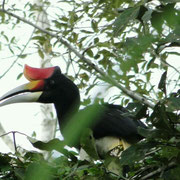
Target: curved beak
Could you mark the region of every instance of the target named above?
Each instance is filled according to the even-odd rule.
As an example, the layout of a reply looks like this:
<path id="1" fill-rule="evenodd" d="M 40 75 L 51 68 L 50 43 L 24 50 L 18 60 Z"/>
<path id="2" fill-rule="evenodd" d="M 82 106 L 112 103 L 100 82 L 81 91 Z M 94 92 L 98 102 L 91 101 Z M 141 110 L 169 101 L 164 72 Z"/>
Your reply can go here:
<path id="1" fill-rule="evenodd" d="M 42 93 L 45 85 L 45 79 L 49 78 L 53 73 L 54 71 L 54 67 L 47 68 L 41 69 L 43 68 L 35 68 L 25 65 L 24 70 L 24 75 L 30 82 L 26 84 L 22 85 L 11 90 L 5 94 L 0 98 L 0 107 L 3 106 L 10 104 L 16 103 L 29 102 L 38 102 L 38 100 Z"/>

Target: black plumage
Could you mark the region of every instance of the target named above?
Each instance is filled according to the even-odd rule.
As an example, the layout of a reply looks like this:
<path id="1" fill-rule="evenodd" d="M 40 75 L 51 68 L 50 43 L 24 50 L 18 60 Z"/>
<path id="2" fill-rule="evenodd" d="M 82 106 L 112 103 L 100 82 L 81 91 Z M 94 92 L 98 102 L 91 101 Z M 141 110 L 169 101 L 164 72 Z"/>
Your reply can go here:
<path id="1" fill-rule="evenodd" d="M 94 137 L 98 139 L 103 137 L 108 136 L 118 137 L 124 139 L 129 143 L 131 144 L 136 142 L 142 139 L 143 138 L 139 133 L 138 135 L 137 128 L 139 126 L 145 128 L 146 128 L 145 124 L 140 121 L 141 120 L 136 120 L 131 114 L 130 112 L 121 106 L 120 105 L 106 104 L 107 105 L 102 105 L 100 106 L 105 106 L 104 109 L 104 110 L 101 116 L 97 121 L 92 129 L 93 129 L 93 133 Z"/>

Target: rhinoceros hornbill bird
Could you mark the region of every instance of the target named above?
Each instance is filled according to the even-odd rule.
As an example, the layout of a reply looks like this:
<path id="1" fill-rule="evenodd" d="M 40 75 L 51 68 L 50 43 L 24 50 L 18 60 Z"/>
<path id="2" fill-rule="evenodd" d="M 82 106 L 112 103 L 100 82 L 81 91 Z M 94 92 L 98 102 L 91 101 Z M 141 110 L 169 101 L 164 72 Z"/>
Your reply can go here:
<path id="1" fill-rule="evenodd" d="M 57 114 L 59 124 L 61 129 L 68 119 L 70 113 L 72 114 L 76 113 L 79 109 L 80 101 L 80 96 L 78 88 L 72 81 L 62 74 L 60 69 L 58 66 L 46 68 L 35 68 L 25 65 L 24 71 L 24 75 L 29 81 L 29 83 L 20 86 L 10 91 L 0 98 L 0 107 L 9 104 L 23 102 L 32 102 L 49 103 L 53 103 L 55 107 Z M 93 136 L 96 142 L 97 150 L 100 156 L 105 153 L 117 146 L 123 146 L 124 149 L 128 148 L 130 145 L 137 142 L 143 138 L 142 136 L 138 134 L 137 129 L 138 126 L 145 128 L 145 124 L 140 121 L 134 119 L 130 116 L 124 115 L 129 112 L 124 108 L 122 106 L 110 104 L 104 105 L 97 105 L 97 109 L 103 107 L 103 111 L 98 115 L 94 116 L 96 119 L 89 123 L 87 128 L 91 128 Z M 72 129 L 75 131 L 77 129 Z M 78 118 L 77 121 L 78 124 Z M 83 120 L 86 121 L 86 119 Z"/>

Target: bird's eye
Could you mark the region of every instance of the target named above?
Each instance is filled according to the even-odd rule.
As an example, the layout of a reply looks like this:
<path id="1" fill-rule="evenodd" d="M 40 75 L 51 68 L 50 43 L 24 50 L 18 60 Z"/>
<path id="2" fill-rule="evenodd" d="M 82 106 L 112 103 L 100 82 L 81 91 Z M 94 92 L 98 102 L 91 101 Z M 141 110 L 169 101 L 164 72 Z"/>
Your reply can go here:
<path id="1" fill-rule="evenodd" d="M 50 80 L 47 85 L 48 90 L 50 88 L 54 88 L 55 86 L 55 81 L 54 80 Z"/>
<path id="2" fill-rule="evenodd" d="M 50 80 L 50 86 L 54 86 L 55 85 L 55 81 L 54 80 Z"/>

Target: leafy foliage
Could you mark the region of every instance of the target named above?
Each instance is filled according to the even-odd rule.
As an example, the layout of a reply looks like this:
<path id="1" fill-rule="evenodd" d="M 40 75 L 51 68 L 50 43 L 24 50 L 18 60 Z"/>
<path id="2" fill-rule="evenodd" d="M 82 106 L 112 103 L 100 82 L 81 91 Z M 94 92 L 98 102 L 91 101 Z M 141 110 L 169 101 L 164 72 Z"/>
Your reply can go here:
<path id="1" fill-rule="evenodd" d="M 107 156 L 105 160 L 98 159 L 94 145 L 93 139 L 88 140 L 92 133 L 88 131 L 82 140 L 82 144 L 93 160 L 89 162 L 78 160 L 78 155 L 64 148 L 66 144 L 72 144 L 79 134 L 72 133 L 74 128 L 82 128 L 81 124 L 72 124 L 67 128 L 65 134 L 67 135 L 65 143 L 56 139 L 45 143 L 40 141 L 32 142 L 32 145 L 38 149 L 50 151 L 55 150 L 63 154 L 57 158 L 52 157 L 48 160 L 44 159 L 41 153 L 24 151 L 23 155 L 17 152 L 14 154 L 0 154 L 0 179 L 7 179 L 98 179 L 149 179 L 153 178 L 158 179 L 179 179 L 180 175 L 180 120 L 179 116 L 180 104 L 179 79 L 180 77 L 178 68 L 172 58 L 178 61 L 180 44 L 180 14 L 179 7 L 176 0 L 158 0 L 157 4 L 150 0 L 140 1 L 101 0 L 81 1 L 58 1 L 55 3 L 45 0 L 44 7 L 39 6 L 30 2 L 24 2 L 20 5 L 12 4 L 5 5 L 5 10 L 14 14 L 18 14 L 22 19 L 15 18 L 0 8 L 0 21 L 2 26 L 5 26 L 15 32 L 24 27 L 27 21 L 36 24 L 36 12 L 40 12 L 44 11 L 48 12 L 49 17 L 50 28 L 45 30 L 35 29 L 32 34 L 26 42 L 22 42 L 16 33 L 9 34 L 2 28 L 0 31 L 0 49 L 6 50 L 11 57 L 10 64 L 7 73 L 15 63 L 23 66 L 25 58 L 37 53 L 43 60 L 46 53 L 50 53 L 50 58 L 55 59 L 57 64 L 65 64 L 65 68 L 66 72 L 76 83 L 85 95 L 82 100 L 82 105 L 85 106 L 94 102 L 100 103 L 105 102 L 117 103 L 126 106 L 136 118 L 140 119 L 144 118 L 149 127 L 148 129 L 139 129 L 139 133 L 145 137 L 144 140 L 132 146 L 122 153 L 121 158 Z M 110 81 L 98 73 L 96 66 L 111 77 L 119 84 L 125 88 L 141 95 L 156 106 L 152 110 L 138 101 L 138 99 L 132 99 L 126 95 L 118 92 L 112 93 L 113 85 Z M 64 38 L 78 52 L 85 57 L 87 57 L 93 65 L 89 65 L 59 39 Z M 96 98 L 92 98 L 93 92 L 97 91 L 97 86 L 103 87 L 109 94 L 104 93 L 100 89 Z M 56 37 L 47 33 L 47 31 L 56 34 Z M 16 79 L 20 79 L 22 74 L 18 74 Z M 1 79 L 6 73 L 6 72 L 0 76 Z M 93 116 L 96 112 L 91 112 Z M 158 77 L 157 72 L 161 73 Z M 85 115 L 80 116 L 83 119 Z"/>

